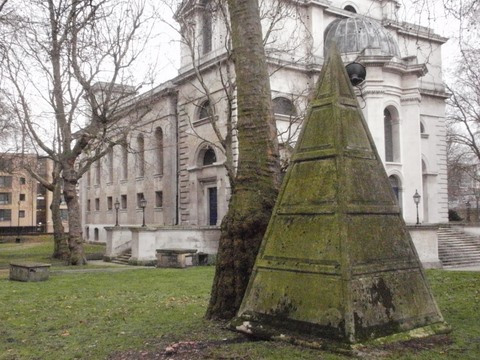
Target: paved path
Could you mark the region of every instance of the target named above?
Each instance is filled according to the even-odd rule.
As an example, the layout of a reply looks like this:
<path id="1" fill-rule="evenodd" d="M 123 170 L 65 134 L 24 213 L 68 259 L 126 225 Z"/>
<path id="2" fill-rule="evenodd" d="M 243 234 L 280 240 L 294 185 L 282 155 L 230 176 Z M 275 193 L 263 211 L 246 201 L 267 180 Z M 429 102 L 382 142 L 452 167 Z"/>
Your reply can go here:
<path id="1" fill-rule="evenodd" d="M 82 268 L 77 268 L 57 270 L 50 270 L 50 274 L 56 274 L 77 273 L 84 273 L 107 272 L 118 272 L 131 270 L 146 269 L 157 269 L 153 266 L 136 266 L 117 264 L 109 262 L 105 262 L 101 260 L 91 260 L 87 263 L 91 265 L 104 266 L 108 266 L 102 268 L 98 267 L 90 268 Z"/>
<path id="2" fill-rule="evenodd" d="M 460 267 L 449 268 L 445 268 L 442 270 L 453 271 L 465 271 L 480 272 L 480 263 L 479 265 Z"/>

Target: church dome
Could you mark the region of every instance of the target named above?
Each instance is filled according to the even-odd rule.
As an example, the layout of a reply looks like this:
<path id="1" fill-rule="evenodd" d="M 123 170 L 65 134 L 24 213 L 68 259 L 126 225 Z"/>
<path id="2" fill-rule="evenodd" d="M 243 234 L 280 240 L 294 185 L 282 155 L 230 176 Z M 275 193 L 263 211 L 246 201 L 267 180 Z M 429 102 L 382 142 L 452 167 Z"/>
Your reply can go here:
<path id="1" fill-rule="evenodd" d="M 351 53 L 360 52 L 367 48 L 375 48 L 380 49 L 383 55 L 400 57 L 400 53 L 398 45 L 395 40 L 382 25 L 373 20 L 359 17 L 334 20 L 325 30 L 325 54 L 334 42 L 335 42 L 340 53 Z"/>

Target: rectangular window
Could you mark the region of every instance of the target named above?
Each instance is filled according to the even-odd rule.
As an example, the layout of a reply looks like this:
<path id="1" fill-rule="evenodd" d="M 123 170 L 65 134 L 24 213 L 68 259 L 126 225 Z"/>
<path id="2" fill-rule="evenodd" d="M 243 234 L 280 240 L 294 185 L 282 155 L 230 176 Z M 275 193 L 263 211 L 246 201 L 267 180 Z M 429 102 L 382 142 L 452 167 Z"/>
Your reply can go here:
<path id="1" fill-rule="evenodd" d="M 19 218 L 25 218 L 25 210 L 19 210 Z"/>
<path id="2" fill-rule="evenodd" d="M 11 193 L 0 193 L 0 205 L 6 205 L 11 204 Z"/>
<path id="3" fill-rule="evenodd" d="M 113 198 L 110 196 L 108 196 L 107 199 L 107 208 L 108 210 L 112 210 L 113 206 Z"/>
<path id="4" fill-rule="evenodd" d="M 24 177 L 20 177 L 19 181 L 21 185 L 25 185 L 26 183 L 26 179 Z"/>
<path id="5" fill-rule="evenodd" d="M 100 200 L 99 198 L 95 198 L 95 210 L 98 211 L 100 210 Z"/>
<path id="6" fill-rule="evenodd" d="M 10 176 L 0 176 L 0 187 L 9 188 L 11 188 L 12 182 L 12 177 Z"/>
<path id="7" fill-rule="evenodd" d="M 155 194 L 155 207 L 159 208 L 163 207 L 163 192 L 161 191 L 156 191 Z"/>
<path id="8" fill-rule="evenodd" d="M 137 208 L 141 208 L 141 201 L 144 197 L 144 194 L 142 193 L 137 193 Z"/>
<path id="9" fill-rule="evenodd" d="M 89 198 L 87 201 L 87 211 L 91 211 L 91 202 Z"/>
<path id="10" fill-rule="evenodd" d="M 11 219 L 11 209 L 0 209 L 0 221 L 10 221 Z"/>
<path id="11" fill-rule="evenodd" d="M 127 209 L 127 195 L 121 195 L 121 208 L 123 209 Z"/>
<path id="12" fill-rule="evenodd" d="M 20 202 L 21 201 L 25 201 L 26 197 L 26 195 L 24 194 L 20 194 L 19 197 Z"/>
<path id="13" fill-rule="evenodd" d="M 101 181 L 101 159 L 98 159 L 96 163 L 95 164 L 95 185 L 100 185 Z"/>

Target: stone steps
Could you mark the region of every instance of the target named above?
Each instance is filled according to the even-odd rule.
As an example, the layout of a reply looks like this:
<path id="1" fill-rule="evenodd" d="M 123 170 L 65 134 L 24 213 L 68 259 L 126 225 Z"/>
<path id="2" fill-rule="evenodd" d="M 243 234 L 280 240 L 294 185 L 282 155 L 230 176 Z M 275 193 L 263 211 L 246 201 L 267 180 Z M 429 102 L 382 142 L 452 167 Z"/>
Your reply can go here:
<path id="1" fill-rule="evenodd" d="M 112 259 L 111 262 L 113 263 L 125 265 L 129 265 L 129 260 L 131 257 L 131 249 L 129 249 L 122 254 Z"/>
<path id="2" fill-rule="evenodd" d="M 450 228 L 440 228 L 438 231 L 438 246 L 439 258 L 444 267 L 455 267 L 473 265 L 480 265 L 480 238 L 466 234 L 462 231 Z"/>

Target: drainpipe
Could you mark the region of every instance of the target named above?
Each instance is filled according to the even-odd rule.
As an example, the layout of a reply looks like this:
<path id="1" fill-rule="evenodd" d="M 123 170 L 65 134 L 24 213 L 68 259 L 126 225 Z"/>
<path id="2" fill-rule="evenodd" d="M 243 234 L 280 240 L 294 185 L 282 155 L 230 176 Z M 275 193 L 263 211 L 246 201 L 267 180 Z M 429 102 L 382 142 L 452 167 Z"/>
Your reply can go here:
<path id="1" fill-rule="evenodd" d="M 179 186 L 180 186 L 179 181 L 180 176 L 179 171 L 180 162 L 179 157 L 179 124 L 178 101 L 178 95 L 176 92 L 174 95 L 174 106 L 175 126 L 176 134 L 175 159 L 176 157 L 175 164 L 175 172 L 176 176 L 175 185 L 175 225 L 179 225 L 179 199 L 180 195 Z"/>

